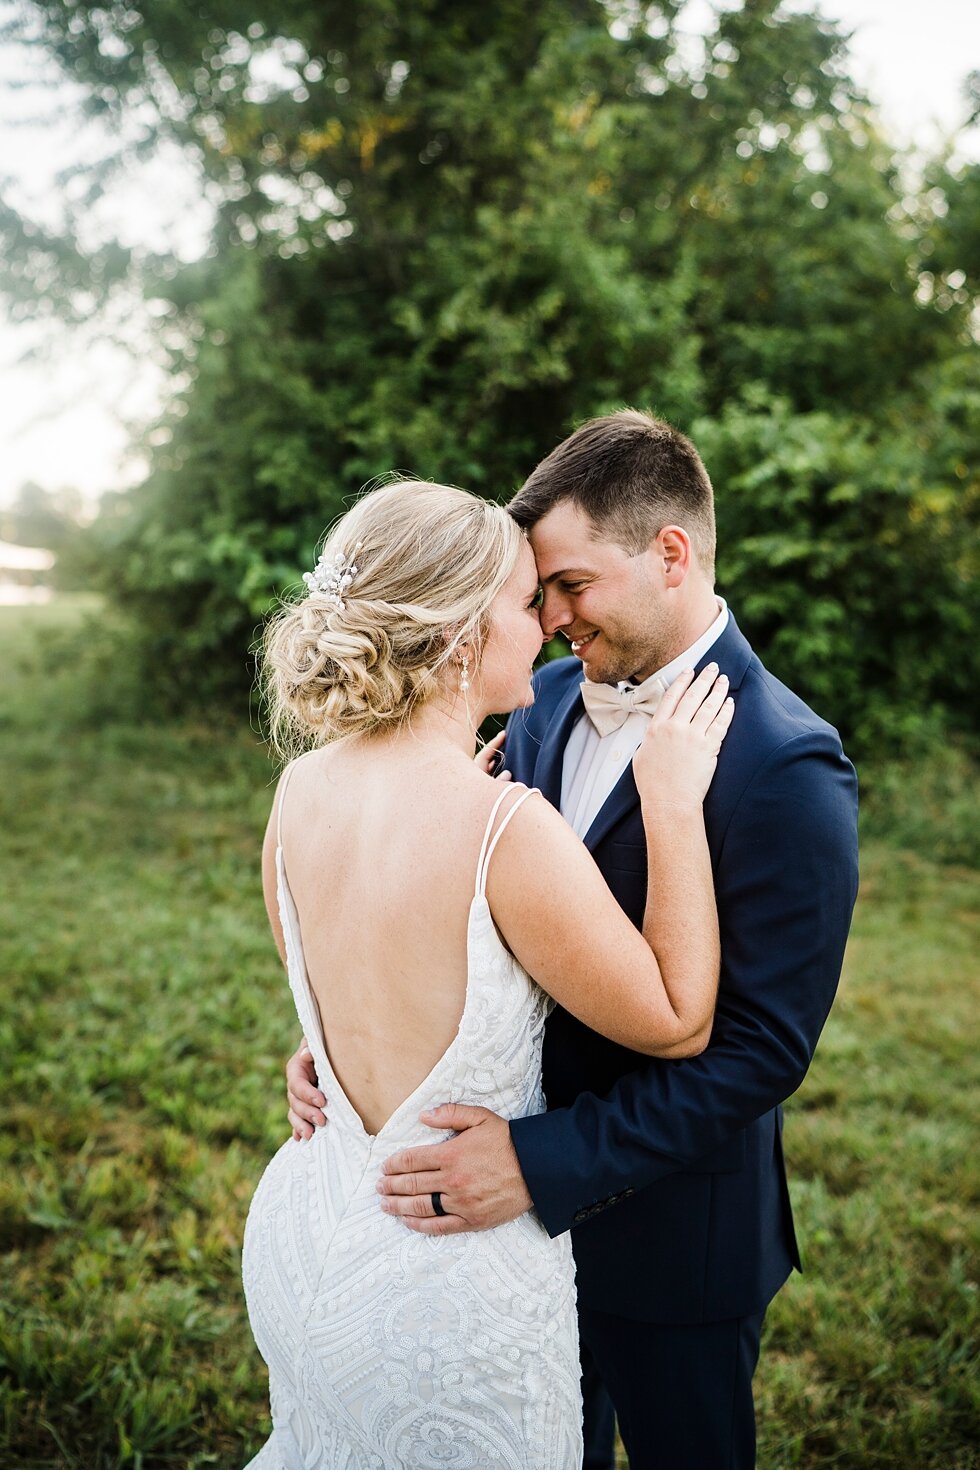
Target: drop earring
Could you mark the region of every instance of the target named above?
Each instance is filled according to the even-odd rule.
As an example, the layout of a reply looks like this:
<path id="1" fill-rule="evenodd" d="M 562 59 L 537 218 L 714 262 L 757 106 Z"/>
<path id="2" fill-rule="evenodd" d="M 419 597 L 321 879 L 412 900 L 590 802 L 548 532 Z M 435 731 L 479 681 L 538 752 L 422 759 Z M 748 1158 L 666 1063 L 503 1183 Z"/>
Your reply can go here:
<path id="1" fill-rule="evenodd" d="M 463 655 L 460 660 L 460 690 L 464 695 L 468 692 L 470 685 L 468 670 L 468 664 L 469 660 L 468 655 Z"/>

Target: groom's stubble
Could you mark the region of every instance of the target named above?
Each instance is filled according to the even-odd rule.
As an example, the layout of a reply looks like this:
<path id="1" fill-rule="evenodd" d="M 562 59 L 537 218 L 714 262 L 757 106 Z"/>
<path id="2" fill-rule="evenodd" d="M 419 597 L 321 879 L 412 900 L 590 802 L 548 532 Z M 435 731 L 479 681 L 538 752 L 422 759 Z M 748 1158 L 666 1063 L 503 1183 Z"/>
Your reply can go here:
<path id="1" fill-rule="evenodd" d="M 631 679 L 640 682 L 666 665 L 684 647 L 671 609 L 646 569 L 641 556 L 633 561 L 633 595 L 619 604 L 613 604 L 599 622 L 600 634 L 590 658 L 583 665 L 586 676 L 592 682 L 612 684 Z"/>

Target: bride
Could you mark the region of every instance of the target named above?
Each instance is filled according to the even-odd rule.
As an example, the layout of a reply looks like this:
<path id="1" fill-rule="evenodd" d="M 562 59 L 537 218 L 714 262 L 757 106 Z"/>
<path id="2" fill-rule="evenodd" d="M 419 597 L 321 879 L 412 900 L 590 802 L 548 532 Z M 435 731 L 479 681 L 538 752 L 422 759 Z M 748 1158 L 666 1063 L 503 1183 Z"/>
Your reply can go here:
<path id="1" fill-rule="evenodd" d="M 710 1032 L 718 979 L 718 926 L 700 806 L 733 711 L 724 680 L 684 675 L 667 691 L 633 763 L 649 850 L 649 899 L 642 934 L 624 916 L 579 838 L 535 791 L 490 779 L 487 757 L 473 758 L 477 729 L 486 716 L 532 704 L 531 668 L 542 644 L 537 574 L 529 544 L 504 509 L 454 488 L 404 481 L 367 493 L 333 528 L 303 598 L 278 614 L 265 637 L 265 673 L 279 749 L 314 746 L 280 778 L 264 848 L 264 881 L 270 920 L 326 1100 L 329 1122 L 308 1144 L 289 1139 L 269 1163 L 252 1201 L 245 1232 L 243 1274 L 251 1326 L 269 1370 L 273 1431 L 250 1470 L 566 1470 L 582 1463 L 581 1417 L 573 1261 L 568 1235 L 551 1240 L 532 1211 L 493 1231 L 433 1237 L 412 1232 L 382 1210 L 376 1186 L 386 1156 L 438 1137 L 418 1116 L 447 1100 L 482 1105 L 509 1119 L 542 1110 L 540 1053 L 544 1021 L 553 1001 L 617 1043 L 654 1056 L 685 1057 L 703 1050 Z"/>

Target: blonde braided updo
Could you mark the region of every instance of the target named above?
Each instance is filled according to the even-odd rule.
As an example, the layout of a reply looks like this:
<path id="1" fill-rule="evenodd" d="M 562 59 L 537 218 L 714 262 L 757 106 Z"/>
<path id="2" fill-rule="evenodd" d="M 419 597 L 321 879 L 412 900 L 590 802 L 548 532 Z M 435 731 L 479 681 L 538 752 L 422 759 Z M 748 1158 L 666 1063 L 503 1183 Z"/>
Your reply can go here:
<path id="1" fill-rule="evenodd" d="M 337 739 L 396 727 L 436 691 L 448 686 L 447 666 L 456 666 L 460 644 L 467 642 L 478 651 L 487 632 L 489 608 L 515 568 L 523 534 L 503 508 L 457 488 L 417 481 L 401 481 L 367 492 L 331 529 L 322 548 L 324 558 L 353 562 L 356 547 L 356 574 L 340 599 L 312 589 L 302 599 L 284 606 L 270 621 L 263 639 L 262 670 L 274 745 L 283 757 Z"/>

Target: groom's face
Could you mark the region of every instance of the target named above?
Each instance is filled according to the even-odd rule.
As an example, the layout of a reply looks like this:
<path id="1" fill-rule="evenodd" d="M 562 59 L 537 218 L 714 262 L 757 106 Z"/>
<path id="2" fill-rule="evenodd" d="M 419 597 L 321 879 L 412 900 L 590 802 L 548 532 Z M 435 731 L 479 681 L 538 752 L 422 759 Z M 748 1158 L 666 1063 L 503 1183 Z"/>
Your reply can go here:
<path id="1" fill-rule="evenodd" d="M 615 682 L 633 677 L 645 678 L 668 662 L 674 638 L 673 621 L 666 590 L 657 575 L 658 562 L 655 548 L 633 555 L 616 542 L 606 539 L 580 507 L 564 500 L 542 517 L 528 532 L 544 594 L 540 622 L 546 639 L 560 632 L 569 640 L 573 652 L 582 660 L 586 677 L 593 682 Z"/>

